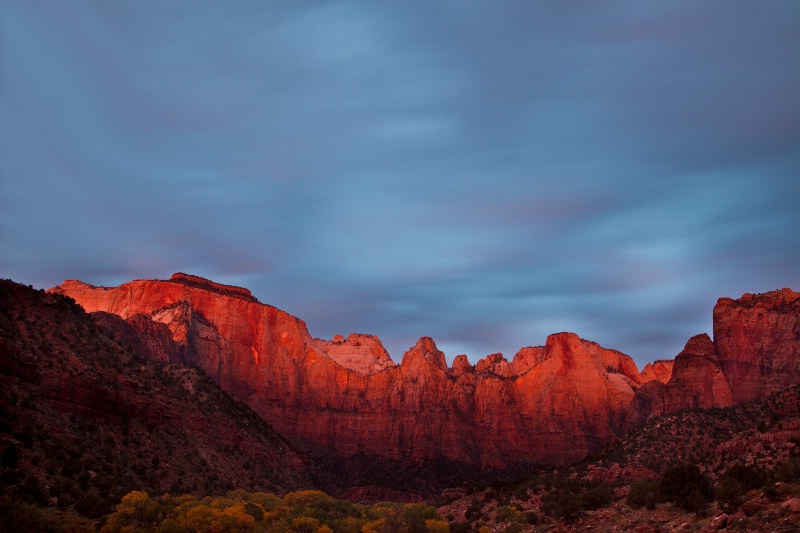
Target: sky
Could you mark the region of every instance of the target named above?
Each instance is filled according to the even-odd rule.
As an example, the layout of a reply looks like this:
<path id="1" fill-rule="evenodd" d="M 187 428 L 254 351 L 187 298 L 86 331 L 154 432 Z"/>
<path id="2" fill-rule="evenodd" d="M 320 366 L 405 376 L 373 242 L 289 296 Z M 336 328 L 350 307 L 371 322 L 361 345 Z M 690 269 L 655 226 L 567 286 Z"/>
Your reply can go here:
<path id="1" fill-rule="evenodd" d="M 566 330 L 632 356 L 638 364 L 677 355 L 691 335 L 712 331 L 711 314 L 717 298 L 800 286 L 800 8 L 797 1 L 543 2 L 517 1 L 162 1 L 4 0 L 0 12 L 0 276 L 45 289 L 70 278 L 108 287 L 134 279 L 165 279 L 178 270 L 249 288 L 258 299 L 302 318 L 316 338 L 356 332 L 378 335 L 395 361 L 422 336 L 431 336 L 449 360 L 463 352 L 473 361 L 500 351 L 510 360 L 520 347 L 543 345 L 548 334 Z"/>

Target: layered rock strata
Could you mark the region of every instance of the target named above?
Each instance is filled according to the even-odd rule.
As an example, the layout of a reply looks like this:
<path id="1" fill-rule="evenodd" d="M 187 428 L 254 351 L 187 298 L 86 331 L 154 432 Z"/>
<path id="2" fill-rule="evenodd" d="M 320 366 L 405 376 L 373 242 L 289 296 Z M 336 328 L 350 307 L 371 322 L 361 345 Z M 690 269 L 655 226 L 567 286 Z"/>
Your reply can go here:
<path id="1" fill-rule="evenodd" d="M 800 294 L 787 288 L 758 295 L 746 294 L 739 299 L 719 298 L 713 312 L 714 341 L 705 334 L 696 336 L 689 340 L 684 350 L 675 358 L 670 378 L 650 381 L 637 391 L 629 418 L 632 428 L 652 416 L 687 409 L 718 407 L 725 407 L 767 397 L 800 382 Z M 655 366 L 650 370 L 646 367 L 642 375 L 657 375 Z"/>
<path id="2" fill-rule="evenodd" d="M 399 366 L 391 360 L 377 337 L 363 335 L 338 336 L 330 341 L 311 338 L 303 321 L 276 308 L 258 303 L 249 293 L 180 273 L 167 281 L 134 281 L 111 289 L 69 280 L 52 291 L 71 296 L 88 311 L 117 314 L 140 332 L 159 357 L 196 363 L 233 397 L 246 403 L 287 438 L 328 448 L 344 456 L 362 453 L 393 459 L 444 459 L 499 469 L 521 460 L 561 464 L 577 460 L 617 436 L 625 425 L 626 410 L 642 378 L 630 357 L 565 332 L 548 337 L 546 346 L 524 348 L 509 362 L 500 354 L 490 355 L 473 366 L 464 356 L 457 356 L 450 369 L 432 339 L 423 337 L 404 356 Z M 161 338 L 161 328 L 168 328 L 175 346 Z M 159 323 L 147 327 L 146 319 Z"/>
<path id="3" fill-rule="evenodd" d="M 719 299 L 713 311 L 713 321 L 714 337 L 721 367 L 732 390 L 734 403 L 739 403 L 769 396 L 798 382 L 800 375 L 800 293 L 785 289 L 758 295 L 746 294 L 737 300 L 726 298 Z"/>
<path id="4" fill-rule="evenodd" d="M 563 464 L 582 458 L 652 416 L 688 408 L 720 407 L 759 397 L 798 382 L 798 294 L 786 289 L 758 296 L 745 295 L 741 300 L 720 299 L 714 312 L 714 341 L 704 334 L 692 338 L 674 361 L 657 361 L 640 373 L 630 357 L 565 332 L 549 336 L 545 346 L 522 348 L 510 362 L 500 354 L 492 354 L 472 366 L 464 355 L 457 356 L 450 368 L 432 339 L 424 337 L 405 353 L 399 365 L 393 362 L 377 337 L 366 335 L 335 336 L 331 341 L 312 338 L 302 320 L 258 301 L 247 290 L 211 282 L 195 276 L 177 274 L 167 281 L 136 280 L 110 289 L 70 280 L 51 290 L 71 296 L 88 311 L 114 313 L 127 321 L 153 348 L 157 357 L 196 363 L 234 398 L 247 404 L 281 433 L 299 443 L 327 448 L 343 456 L 366 454 L 392 459 L 443 459 L 490 468 L 502 468 L 523 460 Z M 163 339 L 163 328 L 168 329 L 173 339 Z"/>

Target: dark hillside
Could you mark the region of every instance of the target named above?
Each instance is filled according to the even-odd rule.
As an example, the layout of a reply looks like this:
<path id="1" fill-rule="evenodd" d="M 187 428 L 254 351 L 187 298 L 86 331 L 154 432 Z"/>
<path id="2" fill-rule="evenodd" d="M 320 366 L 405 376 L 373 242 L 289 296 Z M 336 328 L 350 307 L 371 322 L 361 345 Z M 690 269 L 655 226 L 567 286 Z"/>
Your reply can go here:
<path id="1" fill-rule="evenodd" d="M 309 463 L 248 408 L 232 400 L 198 369 L 146 358 L 134 343 L 122 344 L 121 332 L 109 330 L 115 323 L 106 317 L 88 315 L 72 299 L 3 280 L 0 287 L 0 493 L 38 504 L 71 507 L 88 516 L 99 516 L 110 511 L 123 494 L 135 489 L 159 493 L 221 494 L 230 489 L 279 492 L 312 486 Z"/>

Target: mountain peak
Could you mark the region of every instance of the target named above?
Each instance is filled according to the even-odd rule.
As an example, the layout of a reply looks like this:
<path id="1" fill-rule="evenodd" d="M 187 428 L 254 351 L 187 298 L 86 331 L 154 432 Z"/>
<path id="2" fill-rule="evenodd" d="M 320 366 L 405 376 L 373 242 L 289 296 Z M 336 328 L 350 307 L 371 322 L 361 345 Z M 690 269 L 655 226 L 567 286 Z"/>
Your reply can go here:
<path id="1" fill-rule="evenodd" d="M 315 339 L 316 344 L 325 354 L 340 365 L 361 375 L 367 375 L 397 366 L 392 360 L 378 337 L 372 335 L 351 333 L 346 339 L 341 335 L 335 335 L 331 341 L 326 341 L 319 339 Z"/>
<path id="2" fill-rule="evenodd" d="M 179 272 L 173 274 L 170 278 L 169 282 L 181 283 L 186 285 L 204 289 L 230 296 L 241 297 L 256 301 L 250 290 L 237 286 L 221 284 L 199 276 Z"/>

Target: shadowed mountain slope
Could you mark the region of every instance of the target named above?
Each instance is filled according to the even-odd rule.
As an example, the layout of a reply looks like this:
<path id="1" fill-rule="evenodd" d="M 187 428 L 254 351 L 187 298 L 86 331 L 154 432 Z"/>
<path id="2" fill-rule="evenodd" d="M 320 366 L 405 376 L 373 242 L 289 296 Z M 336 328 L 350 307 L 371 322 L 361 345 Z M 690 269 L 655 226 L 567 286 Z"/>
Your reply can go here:
<path id="1" fill-rule="evenodd" d="M 236 489 L 281 491 L 312 486 L 310 464 L 248 408 L 232 400 L 198 369 L 149 358 L 154 352 L 166 359 L 181 353 L 165 326 L 151 321 L 127 323 L 115 315 L 88 315 L 73 299 L 2 280 L 0 284 L 0 468 L 1 490 L 43 504 L 74 507 L 83 513 L 94 517 L 109 511 L 125 492 L 143 488 L 155 493 L 172 492 L 218 493 Z M 134 328 L 143 326 L 150 332 L 145 338 L 160 341 L 151 345 L 135 345 L 142 340 Z"/>

